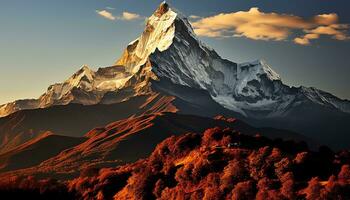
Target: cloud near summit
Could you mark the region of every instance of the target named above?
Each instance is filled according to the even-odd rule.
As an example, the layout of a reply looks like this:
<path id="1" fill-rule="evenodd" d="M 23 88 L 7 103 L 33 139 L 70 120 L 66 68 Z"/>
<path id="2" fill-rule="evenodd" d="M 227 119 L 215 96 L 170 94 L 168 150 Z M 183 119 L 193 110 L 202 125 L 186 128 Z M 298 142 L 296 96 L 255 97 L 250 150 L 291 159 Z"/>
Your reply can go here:
<path id="1" fill-rule="evenodd" d="M 96 10 L 96 13 L 101 16 L 105 18 L 113 21 L 116 20 L 120 20 L 129 21 L 136 20 L 142 18 L 139 14 L 128 12 L 124 11 L 120 16 L 115 16 L 110 12 L 106 10 Z M 108 7 L 106 9 L 112 10 Z"/>
<path id="2" fill-rule="evenodd" d="M 336 40 L 345 40 L 349 39 L 347 32 L 350 27 L 346 24 L 338 24 L 339 19 L 338 15 L 335 13 L 316 15 L 309 19 L 305 19 L 301 17 L 289 14 L 267 13 L 261 12 L 258 8 L 254 7 L 247 11 L 241 11 L 229 13 L 223 13 L 212 16 L 201 18 L 197 18 L 198 20 L 191 22 L 194 28 L 196 33 L 201 36 L 221 38 L 226 37 L 244 37 L 255 40 L 273 40 L 278 41 L 287 40 L 291 37 L 294 37 L 293 41 L 298 44 L 303 45 L 309 45 L 311 40 L 319 39 L 321 35 L 327 35 Z M 299 36 L 294 36 L 299 34 Z"/>
<path id="3" fill-rule="evenodd" d="M 96 10 L 97 14 L 107 19 L 111 20 L 115 20 L 116 18 L 112 13 L 106 10 Z"/>

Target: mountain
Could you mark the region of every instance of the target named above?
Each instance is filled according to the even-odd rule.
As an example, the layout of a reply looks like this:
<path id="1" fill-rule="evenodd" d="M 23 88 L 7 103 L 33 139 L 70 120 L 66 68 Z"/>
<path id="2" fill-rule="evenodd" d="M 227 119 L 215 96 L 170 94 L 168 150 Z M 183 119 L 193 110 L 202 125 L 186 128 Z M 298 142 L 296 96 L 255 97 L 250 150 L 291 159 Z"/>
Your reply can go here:
<path id="1" fill-rule="evenodd" d="M 0 162 L 0 172 L 5 172 L 7 176 L 15 174 L 32 175 L 39 175 L 42 177 L 53 177 L 61 179 L 66 179 L 71 177 L 75 177 L 82 171 L 87 168 L 98 168 L 113 167 L 128 163 L 135 162 L 141 158 L 145 158 L 151 154 L 158 144 L 168 137 L 175 135 L 182 135 L 188 133 L 198 133 L 210 128 L 216 127 L 224 129 L 229 128 L 246 135 L 258 135 L 276 139 L 276 141 L 288 140 L 303 147 L 307 147 L 306 141 L 313 144 L 309 139 L 295 133 L 283 130 L 254 128 L 243 122 L 234 118 L 226 118 L 222 116 L 218 116 L 215 118 L 210 118 L 166 112 L 168 113 L 159 113 L 147 114 L 136 117 L 132 117 L 116 121 L 105 126 L 95 128 L 84 134 L 79 137 L 72 138 L 67 136 L 45 135 L 31 140 L 10 151 L 0 155 L 2 162 Z M 29 152 L 33 153 L 29 162 L 25 157 Z"/>
<path id="2" fill-rule="evenodd" d="M 63 106 L 54 106 L 43 109 L 23 110 L 0 119 L 0 153 L 4 153 L 14 149 L 18 146 L 38 137 L 47 132 L 70 137 L 81 137 L 87 132 L 96 127 L 104 126 L 115 121 L 133 116 L 137 116 L 147 112 L 149 113 L 157 111 L 161 112 L 166 110 L 170 113 L 171 107 L 167 105 L 167 101 L 164 98 L 156 96 L 138 96 L 127 101 L 116 104 L 102 105 L 100 104 L 88 106 L 77 104 L 71 104 Z M 160 102 L 163 102 L 160 107 L 155 106 Z"/>
<path id="3" fill-rule="evenodd" d="M 293 87 L 284 84 L 280 76 L 263 60 L 244 63 L 235 63 L 222 58 L 212 49 L 201 42 L 196 36 L 188 20 L 163 2 L 146 23 L 146 28 L 140 37 L 130 43 L 121 56 L 112 66 L 92 70 L 85 65 L 64 82 L 51 85 L 46 92 L 37 99 L 20 100 L 0 106 L 0 183 L 0 195 L 16 199 L 202 199 L 349 199 L 350 177 L 350 152 L 345 150 L 334 153 L 332 149 L 318 144 L 326 144 L 335 149 L 350 148 L 350 102 L 315 88 Z"/>
<path id="4" fill-rule="evenodd" d="M 13 170 L 26 168 L 35 166 L 48 159 L 56 155 L 65 150 L 75 146 L 83 142 L 86 138 L 76 138 L 45 133 L 41 136 L 27 142 L 17 147 L 13 150 L 6 153 L 0 155 L 0 172 L 11 171 Z"/>
<path id="5" fill-rule="evenodd" d="M 174 98 L 174 112 L 181 110 L 189 114 L 211 117 L 215 116 L 220 111 L 229 117 L 234 116 L 256 126 L 281 128 L 298 132 L 334 148 L 349 148 L 350 140 L 348 123 L 350 122 L 350 101 L 342 100 L 331 94 L 315 88 L 301 87 L 291 87 L 283 83 L 281 77 L 264 61 L 260 60 L 244 63 L 235 63 L 222 58 L 211 48 L 202 43 L 196 36 L 188 20 L 181 14 L 172 10 L 167 3 L 162 3 L 152 16 L 148 18 L 145 29 L 140 37 L 130 43 L 125 50 L 122 56 L 111 66 L 93 71 L 85 65 L 66 81 L 62 83 L 52 85 L 38 100 L 22 100 L 0 106 L 0 116 L 6 116 L 21 110 L 51 107 L 57 105 L 67 105 L 73 103 L 88 105 L 112 104 L 126 102 L 135 97 L 147 95 L 161 95 Z"/>
<path id="6" fill-rule="evenodd" d="M 58 83 L 50 86 L 46 93 L 45 93 L 37 99 L 15 101 L 9 104 L 6 104 L 0 107 L 0 116 L 6 116 L 17 111 L 22 110 L 49 107 L 55 105 L 66 105 L 70 103 L 74 103 L 86 105 L 92 105 L 100 103 L 105 94 L 111 91 L 114 91 L 123 86 L 127 80 L 127 77 L 124 77 L 122 72 L 123 68 L 112 67 L 102 68 L 96 71 L 93 71 L 86 66 L 84 66 L 67 80 L 62 83 Z"/>
<path id="7" fill-rule="evenodd" d="M 62 105 L 45 108 L 18 111 L 6 117 L 0 118 L 0 154 L 14 149 L 18 146 L 38 137 L 47 132 L 70 137 L 82 137 L 87 132 L 96 127 L 103 127 L 110 123 L 120 120 L 130 118 L 153 114 L 171 113 L 188 114 L 195 113 L 202 116 L 215 116 L 219 115 L 232 116 L 236 116 L 236 113 L 222 107 L 210 98 L 208 94 L 203 91 L 199 91 L 188 88 L 178 87 L 172 87 L 172 94 L 181 94 L 177 91 L 185 91 L 191 94 L 181 98 L 176 98 L 170 94 L 165 94 L 155 93 L 147 95 L 138 95 L 120 103 L 88 105 L 74 104 Z M 157 84 L 158 91 L 168 86 Z M 192 101 L 196 100 L 196 103 L 188 103 Z M 201 108 L 208 107 L 205 109 Z"/>

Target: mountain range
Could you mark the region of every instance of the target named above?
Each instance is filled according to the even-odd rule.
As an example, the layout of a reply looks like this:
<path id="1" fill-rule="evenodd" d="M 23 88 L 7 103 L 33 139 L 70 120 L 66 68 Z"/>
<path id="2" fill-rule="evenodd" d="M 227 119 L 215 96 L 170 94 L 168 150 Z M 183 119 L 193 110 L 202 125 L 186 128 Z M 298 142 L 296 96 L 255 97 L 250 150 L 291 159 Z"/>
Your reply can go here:
<path id="1" fill-rule="evenodd" d="M 350 140 L 348 123 L 350 119 L 350 101 L 342 100 L 331 94 L 315 88 L 303 87 L 292 87 L 284 84 L 280 76 L 264 61 L 260 60 L 244 63 L 235 63 L 222 58 L 211 48 L 202 43 L 196 36 L 189 22 L 185 16 L 172 10 L 165 3 L 147 20 L 145 29 L 140 37 L 130 43 L 120 58 L 110 67 L 100 68 L 96 71 L 91 70 L 88 66 L 84 66 L 67 80 L 50 86 L 47 91 L 39 99 L 21 100 L 0 106 L 0 116 L 6 116 L 21 110 L 44 108 L 58 105 L 79 104 L 85 105 L 108 104 L 113 104 L 127 101 L 134 97 L 145 95 L 159 94 L 173 97 L 175 99 L 183 100 L 192 107 L 199 106 L 196 104 L 205 103 L 204 109 L 209 109 L 215 106 L 232 116 L 236 117 L 256 126 L 273 127 L 295 131 L 317 140 L 321 143 L 337 148 L 348 147 Z M 192 112 L 188 110 L 185 114 L 197 114 L 210 117 L 220 112 L 210 111 L 202 113 Z M 180 105 L 177 110 L 182 110 Z"/>
<path id="2" fill-rule="evenodd" d="M 278 74 L 263 60 L 243 63 L 237 63 L 221 58 L 215 50 L 202 43 L 197 37 L 187 18 L 180 13 L 172 10 L 166 3 L 162 3 L 152 16 L 147 19 L 145 29 L 140 37 L 130 43 L 120 58 L 113 65 L 94 71 L 85 65 L 64 82 L 51 85 L 46 92 L 37 99 L 20 100 L 0 106 L 0 171 L 24 170 L 23 173 L 28 173 L 54 171 L 58 173 L 75 174 L 77 169 L 91 165 L 102 166 L 116 165 L 135 161 L 140 158 L 148 156 L 159 142 L 173 134 L 177 135 L 189 132 L 201 132 L 214 126 L 235 128 L 251 135 L 260 134 L 271 137 L 306 141 L 309 146 L 328 145 L 334 149 L 349 148 L 350 140 L 350 102 L 318 89 L 306 87 L 294 87 L 286 85 Z M 33 162 L 17 163 L 31 154 L 38 155 Z"/>

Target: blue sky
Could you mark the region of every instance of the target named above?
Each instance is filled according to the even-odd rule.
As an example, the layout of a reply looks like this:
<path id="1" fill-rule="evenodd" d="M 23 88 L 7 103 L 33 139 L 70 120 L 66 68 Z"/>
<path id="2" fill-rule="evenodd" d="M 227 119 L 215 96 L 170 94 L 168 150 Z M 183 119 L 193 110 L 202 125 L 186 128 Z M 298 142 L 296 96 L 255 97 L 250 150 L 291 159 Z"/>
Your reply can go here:
<path id="1" fill-rule="evenodd" d="M 0 0 L 0 104 L 22 98 L 35 98 L 42 94 L 50 84 L 63 81 L 85 64 L 94 68 L 111 65 L 121 54 L 126 45 L 140 35 L 143 29 L 144 20 L 141 18 L 151 15 L 161 1 L 155 0 L 141 1 L 137 0 Z M 199 38 L 218 51 L 221 56 L 236 62 L 242 62 L 260 59 L 265 59 L 275 71 L 280 74 L 285 83 L 295 86 L 312 86 L 332 93 L 342 98 L 350 99 L 350 93 L 349 86 L 350 64 L 349 60 L 350 44 L 349 40 L 337 40 L 328 35 L 320 35 L 318 39 L 310 40 L 310 45 L 299 45 L 292 41 L 296 37 L 301 37 L 305 34 L 302 29 L 292 29 L 288 37 L 280 41 L 274 39 L 260 40 L 244 37 L 218 37 L 214 38 L 203 36 Z M 273 1 L 221 0 L 217 1 L 209 0 L 168 0 L 171 5 L 186 15 L 194 15 L 202 17 L 216 16 L 221 13 L 235 13 L 240 11 L 247 12 L 254 7 L 259 8 L 259 12 L 267 14 L 273 12 L 279 15 L 284 14 L 296 16 L 306 21 L 318 15 L 323 14 L 335 13 L 339 19 L 337 24 L 350 24 L 350 3 L 346 0 L 315 0 Z M 98 15 L 97 11 L 106 10 L 116 17 L 116 20 L 110 20 Z M 142 16 L 138 19 L 128 20 L 122 18 L 123 12 L 135 13 Z M 344 29 L 345 33 L 349 33 L 348 29 Z"/>

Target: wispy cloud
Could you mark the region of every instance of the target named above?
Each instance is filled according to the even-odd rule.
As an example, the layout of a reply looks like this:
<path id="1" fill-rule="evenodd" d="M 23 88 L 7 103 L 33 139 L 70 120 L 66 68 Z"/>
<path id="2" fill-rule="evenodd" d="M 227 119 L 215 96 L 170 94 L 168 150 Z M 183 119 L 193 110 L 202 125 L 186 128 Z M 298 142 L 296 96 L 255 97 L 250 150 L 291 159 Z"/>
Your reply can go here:
<path id="1" fill-rule="evenodd" d="M 307 34 L 302 37 L 300 37 L 294 38 L 294 42 L 297 44 L 304 45 L 308 45 L 310 44 L 310 40 L 317 39 L 321 36 L 319 34 L 315 34 L 311 33 L 309 34 Z"/>
<path id="2" fill-rule="evenodd" d="M 141 17 L 139 14 L 127 12 L 123 12 L 121 17 L 118 18 L 120 19 L 129 21 L 132 20 L 140 19 Z"/>
<path id="3" fill-rule="evenodd" d="M 301 31 L 304 32 L 304 35 L 294 38 L 293 41 L 298 44 L 302 45 L 306 45 L 310 44 L 310 40 L 314 40 L 320 38 L 321 35 L 327 35 L 336 40 L 345 40 L 350 38 L 347 35 L 347 31 L 350 27 L 346 24 L 338 24 L 339 18 L 336 13 L 316 15 L 309 19 L 305 19 L 301 17 L 289 14 L 267 13 L 262 12 L 257 8 L 253 7 L 248 11 L 242 11 L 230 13 L 225 13 L 203 18 L 191 18 L 197 20 L 192 23 L 197 34 L 201 36 L 212 37 L 244 37 L 255 40 L 272 40 L 279 41 L 286 40 Z"/>
<path id="4" fill-rule="evenodd" d="M 305 30 L 303 31 L 307 33 L 304 36 L 298 37 L 294 39 L 294 42 L 298 44 L 304 45 L 308 45 L 310 44 L 310 40 L 318 39 L 321 35 L 327 35 L 331 36 L 332 39 L 339 40 L 346 40 L 350 39 L 350 38 L 346 33 L 349 28 L 349 25 L 343 24 L 331 24 L 327 26 L 320 26 L 310 30 Z"/>
<path id="5" fill-rule="evenodd" d="M 115 16 L 110 12 L 106 10 L 96 10 L 97 14 L 105 18 L 113 21 L 116 20 L 130 21 L 135 20 L 142 18 L 139 14 L 128 12 L 124 12 L 119 16 Z M 105 8 L 107 9 L 110 7 Z M 111 10 L 110 8 L 109 10 Z"/>
<path id="6" fill-rule="evenodd" d="M 116 17 L 111 13 L 106 10 L 96 10 L 97 14 L 107 19 L 112 20 L 116 20 Z"/>

